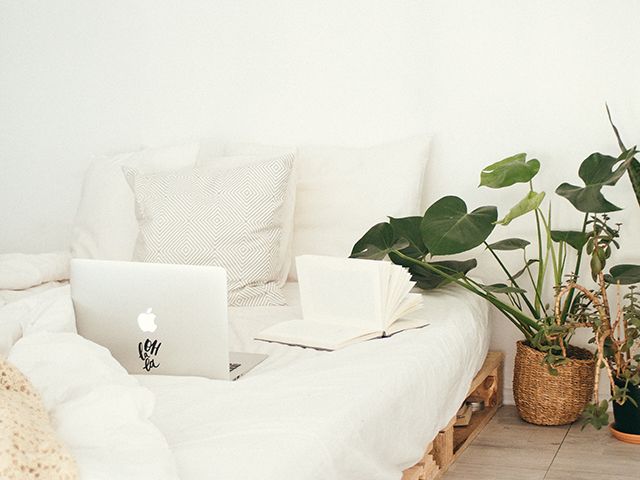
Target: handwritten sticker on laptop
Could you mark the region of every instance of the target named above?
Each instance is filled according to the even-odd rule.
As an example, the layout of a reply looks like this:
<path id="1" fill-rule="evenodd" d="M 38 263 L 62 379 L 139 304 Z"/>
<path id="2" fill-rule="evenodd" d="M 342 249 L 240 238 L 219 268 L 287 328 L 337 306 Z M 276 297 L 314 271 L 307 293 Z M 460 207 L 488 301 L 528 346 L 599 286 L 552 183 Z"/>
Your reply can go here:
<path id="1" fill-rule="evenodd" d="M 139 342 L 138 347 L 138 353 L 140 358 L 144 363 L 143 370 L 150 371 L 151 369 L 159 367 L 160 364 L 155 364 L 155 358 L 159 350 L 162 343 L 157 340 L 146 339 L 144 342 Z"/>

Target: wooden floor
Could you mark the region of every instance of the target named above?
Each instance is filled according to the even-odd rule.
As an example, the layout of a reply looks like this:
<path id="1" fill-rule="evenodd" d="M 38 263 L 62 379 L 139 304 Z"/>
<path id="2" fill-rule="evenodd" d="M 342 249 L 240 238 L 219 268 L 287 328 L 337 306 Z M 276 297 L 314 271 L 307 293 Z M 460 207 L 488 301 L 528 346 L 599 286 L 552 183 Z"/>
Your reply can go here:
<path id="1" fill-rule="evenodd" d="M 444 475 L 445 480 L 640 480 L 640 446 L 622 443 L 612 438 L 606 428 L 598 431 L 589 426 L 582 431 L 579 424 L 557 427 L 539 427 L 528 424 L 519 419 L 514 406 L 505 406 L 499 410 L 495 417 Z"/>

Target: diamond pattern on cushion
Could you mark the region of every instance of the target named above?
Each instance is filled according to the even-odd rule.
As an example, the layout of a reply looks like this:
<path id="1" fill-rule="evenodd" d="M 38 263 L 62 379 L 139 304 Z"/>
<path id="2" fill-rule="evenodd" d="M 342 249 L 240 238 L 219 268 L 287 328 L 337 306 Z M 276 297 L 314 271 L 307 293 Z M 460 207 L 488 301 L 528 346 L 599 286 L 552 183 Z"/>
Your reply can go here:
<path id="1" fill-rule="evenodd" d="M 136 197 L 136 214 L 140 229 L 133 260 L 145 262 L 220 266 L 227 269 L 229 304 L 235 306 L 281 305 L 285 303 L 278 284 L 280 270 L 280 243 L 282 239 L 287 186 L 293 168 L 294 154 L 289 154 L 241 167 L 223 171 L 208 166 L 157 174 L 142 174 L 133 169 L 122 169 Z"/>

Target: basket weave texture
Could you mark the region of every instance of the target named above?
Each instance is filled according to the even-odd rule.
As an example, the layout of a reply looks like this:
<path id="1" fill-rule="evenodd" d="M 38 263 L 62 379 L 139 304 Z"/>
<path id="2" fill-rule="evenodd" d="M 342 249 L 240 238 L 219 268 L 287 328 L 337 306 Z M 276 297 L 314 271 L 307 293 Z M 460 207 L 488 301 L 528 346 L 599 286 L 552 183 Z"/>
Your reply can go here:
<path id="1" fill-rule="evenodd" d="M 545 354 L 527 345 L 522 341 L 518 341 L 515 362 L 513 384 L 514 399 L 520 417 L 527 422 L 538 425 L 563 425 L 572 423 L 577 420 L 587 403 L 591 400 L 593 392 L 595 367 L 595 360 L 592 353 L 585 349 L 574 347 L 568 347 L 568 355 L 571 359 L 565 364 L 557 367 L 558 375 L 551 375 L 546 364 L 542 362 Z"/>

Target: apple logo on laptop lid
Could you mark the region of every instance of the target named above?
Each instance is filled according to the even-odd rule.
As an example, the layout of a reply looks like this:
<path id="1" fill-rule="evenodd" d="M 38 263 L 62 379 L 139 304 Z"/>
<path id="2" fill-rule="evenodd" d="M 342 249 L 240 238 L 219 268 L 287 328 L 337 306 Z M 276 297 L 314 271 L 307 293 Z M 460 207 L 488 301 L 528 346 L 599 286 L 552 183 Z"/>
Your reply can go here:
<path id="1" fill-rule="evenodd" d="M 137 318 L 137 322 L 139 327 L 142 332 L 151 332 L 151 333 L 155 332 L 157 328 L 156 319 L 156 315 L 152 312 L 152 308 L 150 307 L 144 312 L 139 314 Z"/>

